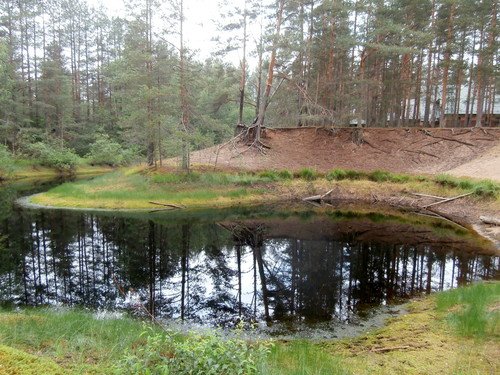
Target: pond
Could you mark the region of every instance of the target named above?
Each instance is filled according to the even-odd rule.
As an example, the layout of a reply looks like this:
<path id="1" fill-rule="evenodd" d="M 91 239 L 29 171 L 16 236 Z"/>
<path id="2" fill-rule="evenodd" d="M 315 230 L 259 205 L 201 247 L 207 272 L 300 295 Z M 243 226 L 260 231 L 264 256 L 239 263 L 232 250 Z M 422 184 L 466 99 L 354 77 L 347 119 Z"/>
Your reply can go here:
<path id="1" fill-rule="evenodd" d="M 338 337 L 381 323 L 383 316 L 399 311 L 401 303 L 414 296 L 455 287 L 475 280 L 497 278 L 500 260 L 492 255 L 490 246 L 475 234 L 441 221 L 403 215 L 386 215 L 366 210 L 356 212 L 340 206 L 321 212 L 307 206 L 244 208 L 212 211 L 140 212 L 109 212 L 33 209 L 23 208 L 13 202 L 20 196 L 44 190 L 56 182 L 44 184 L 10 184 L 0 188 L 0 303 L 9 306 L 76 306 L 105 311 L 129 311 L 138 315 L 152 314 L 158 318 L 192 325 L 232 327 L 244 321 L 271 335 Z"/>

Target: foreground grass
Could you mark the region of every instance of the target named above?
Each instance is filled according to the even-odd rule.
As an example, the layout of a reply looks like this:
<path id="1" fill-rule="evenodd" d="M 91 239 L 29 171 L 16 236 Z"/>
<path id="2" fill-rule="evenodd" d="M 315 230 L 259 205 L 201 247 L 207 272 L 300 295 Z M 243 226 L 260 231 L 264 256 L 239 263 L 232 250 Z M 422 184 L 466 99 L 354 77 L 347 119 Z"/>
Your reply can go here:
<path id="1" fill-rule="evenodd" d="M 225 361 L 242 360 L 243 356 L 258 354 L 263 356 L 251 356 L 247 373 L 278 375 L 299 374 L 491 374 L 499 371 L 499 358 L 498 304 L 500 300 L 499 281 L 464 288 L 415 301 L 409 307 L 410 313 L 391 319 L 385 327 L 353 339 L 320 342 L 294 341 L 267 343 L 223 342 L 219 336 L 182 336 L 164 331 L 160 328 L 126 318 L 98 319 L 89 313 L 76 310 L 55 311 L 42 309 L 27 310 L 20 313 L 0 311 L 0 367 L 0 373 L 23 374 L 68 374 L 147 373 L 148 369 L 159 369 L 162 362 L 170 364 L 171 374 L 185 373 L 186 369 L 204 365 L 214 369 Z M 466 314 L 469 318 L 463 319 L 469 327 L 465 331 L 454 323 L 457 317 Z M 181 370 L 176 371 L 170 359 L 182 355 Z M 478 328 L 473 317 L 477 312 L 486 320 L 482 328 Z M 211 373 L 204 370 L 188 372 L 194 374 Z M 266 349 L 256 353 L 260 344 Z M 224 369 L 214 373 L 225 374 Z M 474 310 L 469 310 L 476 305 L 481 306 Z"/>
<path id="2" fill-rule="evenodd" d="M 364 172 L 337 169 L 325 174 L 320 174 L 313 170 L 306 168 L 295 173 L 287 171 L 237 172 L 205 172 L 178 173 L 153 171 L 136 167 L 124 169 L 90 180 L 64 184 L 47 192 L 32 198 L 32 202 L 40 205 L 62 207 L 117 209 L 142 209 L 158 207 L 150 202 L 155 202 L 182 205 L 190 208 L 227 207 L 297 199 L 309 194 L 322 193 L 333 188 L 340 188 L 348 191 L 352 189 L 361 195 L 370 196 L 374 193 L 387 194 L 411 191 L 446 196 L 471 193 L 478 199 L 489 199 L 499 204 L 500 184 L 490 181 L 477 181 L 469 179 L 459 179 L 445 175 L 431 177 L 396 174 L 382 171 Z"/>
<path id="3" fill-rule="evenodd" d="M 330 353 L 341 356 L 344 365 L 356 374 L 498 374 L 500 369 L 499 356 L 500 352 L 498 319 L 499 315 L 498 304 L 500 300 L 500 282 L 475 285 L 438 294 L 413 303 L 409 307 L 409 314 L 394 318 L 383 328 L 358 338 L 325 344 Z M 476 323 L 476 312 L 485 320 L 479 328 Z M 457 318 L 463 322 L 465 326 L 455 325 Z M 477 302 L 479 307 L 474 307 Z"/>

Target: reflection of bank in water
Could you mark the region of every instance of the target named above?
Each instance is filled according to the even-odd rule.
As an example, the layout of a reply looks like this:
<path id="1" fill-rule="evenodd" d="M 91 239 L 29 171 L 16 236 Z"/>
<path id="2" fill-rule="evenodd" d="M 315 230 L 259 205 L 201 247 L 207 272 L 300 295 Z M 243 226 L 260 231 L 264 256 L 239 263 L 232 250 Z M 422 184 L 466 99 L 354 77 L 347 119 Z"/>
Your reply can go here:
<path id="1" fill-rule="evenodd" d="M 231 326 L 242 320 L 270 325 L 281 334 L 295 332 L 305 325 L 311 328 L 320 327 L 333 331 L 340 325 L 360 325 L 382 306 L 390 306 L 412 296 L 453 287 L 475 280 L 495 277 L 499 267 L 497 258 L 488 255 L 490 250 L 478 237 L 448 223 L 416 218 L 333 211 L 328 213 L 252 210 L 201 213 L 155 216 L 105 213 L 15 209 L 2 225 L 0 232 L 5 239 L 0 268 L 0 300 L 18 305 L 79 305 L 94 308 L 139 310 L 139 305 L 161 318 L 170 318 L 199 324 Z M 120 294 L 117 283 L 125 290 Z"/>

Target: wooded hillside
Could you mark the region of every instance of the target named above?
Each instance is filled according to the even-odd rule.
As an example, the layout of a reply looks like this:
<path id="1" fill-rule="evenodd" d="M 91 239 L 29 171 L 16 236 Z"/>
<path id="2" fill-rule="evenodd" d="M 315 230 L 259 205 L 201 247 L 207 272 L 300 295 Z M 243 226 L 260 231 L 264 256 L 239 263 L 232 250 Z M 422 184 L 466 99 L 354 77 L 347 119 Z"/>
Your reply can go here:
<path id="1" fill-rule="evenodd" d="M 182 155 L 183 165 L 189 167 L 189 151 L 221 143 L 233 136 L 238 123 L 263 125 L 271 127 L 329 126 L 410 127 L 498 126 L 498 29 L 497 24 L 498 0 L 303 0 L 249 0 L 221 2 L 218 29 L 219 46 L 210 59 L 202 62 L 186 42 L 184 0 L 161 2 L 150 0 L 126 0 L 126 14 L 111 17 L 105 8 L 93 8 L 83 0 L 3 0 L 0 4 L 0 141 L 14 153 L 35 156 L 41 145 L 68 150 L 82 156 L 89 154 L 96 143 L 126 150 L 134 158 L 147 159 L 150 164 L 160 163 L 163 158 Z M 237 50 L 240 58 L 239 67 L 228 63 L 228 52 Z"/>

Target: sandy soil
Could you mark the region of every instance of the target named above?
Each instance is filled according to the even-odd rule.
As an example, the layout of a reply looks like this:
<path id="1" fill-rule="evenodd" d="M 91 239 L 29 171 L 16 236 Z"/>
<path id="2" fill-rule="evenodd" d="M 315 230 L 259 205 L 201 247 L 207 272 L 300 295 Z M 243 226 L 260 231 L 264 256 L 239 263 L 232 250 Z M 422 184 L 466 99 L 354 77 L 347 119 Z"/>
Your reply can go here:
<path id="1" fill-rule="evenodd" d="M 480 178 L 486 178 L 500 181 L 500 144 L 498 144 L 484 153 L 485 154 L 480 155 L 471 161 L 452 169 L 446 172 L 457 176 L 466 176 Z"/>
<path id="2" fill-rule="evenodd" d="M 396 129 L 376 128 L 366 128 L 362 130 L 362 142 L 356 142 L 356 130 L 348 128 L 335 129 L 321 128 L 289 128 L 285 129 L 266 129 L 262 142 L 271 147 L 263 153 L 242 143 L 231 142 L 192 153 L 192 163 L 212 165 L 222 168 L 239 168 L 252 170 L 269 169 L 281 169 L 298 170 L 307 166 L 323 172 L 336 168 L 365 170 L 369 171 L 378 169 L 396 172 L 436 174 L 450 171 L 455 174 L 475 177 L 500 179 L 500 128 L 476 129 L 446 129 L 400 128 Z"/>

